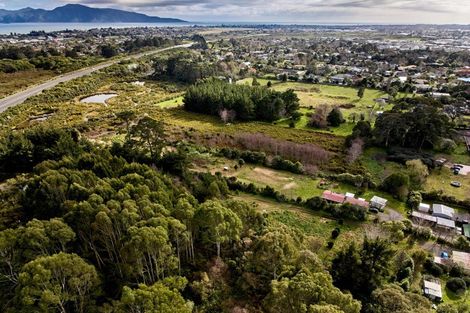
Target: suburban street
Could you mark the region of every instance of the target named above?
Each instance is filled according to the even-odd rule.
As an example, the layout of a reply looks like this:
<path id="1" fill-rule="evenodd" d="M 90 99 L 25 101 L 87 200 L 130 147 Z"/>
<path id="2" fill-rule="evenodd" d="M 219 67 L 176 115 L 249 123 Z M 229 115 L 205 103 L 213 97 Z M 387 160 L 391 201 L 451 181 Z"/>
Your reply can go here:
<path id="1" fill-rule="evenodd" d="M 113 65 L 124 60 L 127 60 L 144 57 L 165 51 L 180 48 L 189 48 L 193 43 L 189 43 L 156 50 L 148 51 L 109 61 L 68 73 L 59 76 L 38 85 L 35 85 L 24 90 L 4 98 L 0 99 L 0 113 L 3 112 L 9 108 L 22 103 L 30 97 L 38 94 L 47 89 L 54 87 L 60 83 L 69 81 L 90 74 L 94 72 Z"/>

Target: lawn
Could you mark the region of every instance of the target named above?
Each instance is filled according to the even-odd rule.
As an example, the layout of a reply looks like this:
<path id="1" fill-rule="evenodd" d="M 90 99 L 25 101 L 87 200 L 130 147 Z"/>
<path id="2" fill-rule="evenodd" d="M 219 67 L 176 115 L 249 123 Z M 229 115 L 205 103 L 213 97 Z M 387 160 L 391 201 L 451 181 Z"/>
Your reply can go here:
<path id="1" fill-rule="evenodd" d="M 184 97 L 182 96 L 181 96 L 161 102 L 157 103 L 157 106 L 164 108 L 173 108 L 181 106 L 183 103 Z"/>
<path id="2" fill-rule="evenodd" d="M 470 175 L 454 175 L 452 171 L 448 168 L 444 167 L 443 168 L 434 170 L 431 173 L 428 177 L 424 186 L 425 191 L 436 191 L 440 190 L 446 195 L 451 195 L 459 200 L 463 200 L 470 199 Z M 460 187 L 454 187 L 450 185 L 451 181 L 458 181 L 463 185 Z"/>

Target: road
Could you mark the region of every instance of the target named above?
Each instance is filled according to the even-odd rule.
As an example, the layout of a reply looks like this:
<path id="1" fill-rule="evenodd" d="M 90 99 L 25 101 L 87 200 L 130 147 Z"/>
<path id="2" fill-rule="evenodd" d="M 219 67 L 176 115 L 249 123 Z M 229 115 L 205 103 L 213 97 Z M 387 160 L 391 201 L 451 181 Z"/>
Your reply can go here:
<path id="1" fill-rule="evenodd" d="M 185 44 L 144 52 L 102 63 L 100 63 L 94 66 L 85 68 L 59 76 L 38 85 L 35 85 L 24 90 L 4 98 L 0 99 L 0 113 L 3 112 L 9 108 L 22 103 L 30 97 L 38 94 L 45 90 L 52 88 L 61 83 L 65 82 L 84 76 L 88 75 L 94 72 L 118 63 L 122 61 L 140 58 L 169 50 L 180 48 L 189 48 L 193 43 Z"/>

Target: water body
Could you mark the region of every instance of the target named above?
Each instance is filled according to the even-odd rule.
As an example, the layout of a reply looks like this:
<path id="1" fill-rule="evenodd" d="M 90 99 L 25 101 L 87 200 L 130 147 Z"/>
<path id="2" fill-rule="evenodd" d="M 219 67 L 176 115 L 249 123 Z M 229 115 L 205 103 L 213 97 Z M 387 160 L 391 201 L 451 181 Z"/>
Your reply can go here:
<path id="1" fill-rule="evenodd" d="M 175 27 L 194 26 L 194 23 L 23 23 L 1 24 L 0 22 L 0 34 L 7 35 L 12 33 L 21 34 L 27 34 L 32 31 L 43 31 L 48 32 L 66 30 L 84 30 L 104 28 L 124 28 L 147 27 Z"/>
<path id="2" fill-rule="evenodd" d="M 109 99 L 117 96 L 117 94 L 99 94 L 95 95 L 81 99 L 80 102 L 85 103 L 97 103 L 106 104 L 106 101 L 109 100 Z"/>

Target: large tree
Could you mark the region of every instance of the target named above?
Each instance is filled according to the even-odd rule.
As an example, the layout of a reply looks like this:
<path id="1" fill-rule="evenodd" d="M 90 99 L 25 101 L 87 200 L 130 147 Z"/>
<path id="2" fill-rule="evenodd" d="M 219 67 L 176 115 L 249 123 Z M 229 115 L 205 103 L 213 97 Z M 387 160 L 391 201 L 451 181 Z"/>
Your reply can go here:
<path id="1" fill-rule="evenodd" d="M 73 309 L 76 312 L 87 312 L 87 307 L 91 301 L 90 294 L 96 291 L 99 283 L 98 275 L 94 267 L 86 262 L 76 254 L 67 254 L 62 252 L 51 256 L 40 257 L 26 264 L 23 268 L 19 276 L 19 283 L 17 293 L 17 302 L 21 310 L 32 312 L 46 312 L 57 311 L 63 313 L 69 312 Z"/>

